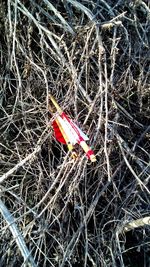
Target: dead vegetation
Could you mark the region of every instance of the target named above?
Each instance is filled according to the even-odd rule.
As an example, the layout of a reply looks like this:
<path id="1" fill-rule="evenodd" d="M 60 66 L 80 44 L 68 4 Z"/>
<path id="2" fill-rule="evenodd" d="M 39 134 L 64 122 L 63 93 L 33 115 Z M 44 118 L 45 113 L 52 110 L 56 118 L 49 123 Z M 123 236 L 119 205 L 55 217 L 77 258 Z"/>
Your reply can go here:
<path id="1" fill-rule="evenodd" d="M 80 0 L 45 0 L 39 1 L 10 0 L 0 3 L 0 54 L 1 74 L 0 123 L 0 194 L 1 198 L 0 207 L 0 234 L 1 238 L 0 247 L 0 266 L 56 266 L 63 267 L 67 266 L 112 267 L 149 266 L 150 234 L 149 216 L 150 210 L 149 190 L 150 168 L 150 62 L 150 8 L 148 0 L 126 1 Z M 89 163 L 81 151 L 79 151 L 80 158 L 76 161 L 71 160 L 65 148 L 55 140 L 51 126 L 51 120 L 48 116 L 48 92 L 53 94 L 60 104 L 90 137 L 90 142 L 96 154 L 97 162 L 93 164 Z"/>

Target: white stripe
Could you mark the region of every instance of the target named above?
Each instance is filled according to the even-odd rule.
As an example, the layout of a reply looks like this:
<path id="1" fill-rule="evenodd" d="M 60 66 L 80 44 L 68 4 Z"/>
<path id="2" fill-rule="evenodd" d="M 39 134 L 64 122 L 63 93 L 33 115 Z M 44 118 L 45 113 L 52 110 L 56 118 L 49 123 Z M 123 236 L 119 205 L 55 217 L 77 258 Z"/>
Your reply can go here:
<path id="1" fill-rule="evenodd" d="M 84 140 L 85 141 L 89 140 L 88 136 L 82 132 L 82 131 L 73 121 L 74 126 L 76 127 L 79 132 L 81 136 Z"/>
<path id="2" fill-rule="evenodd" d="M 67 137 L 72 145 L 75 145 L 77 143 L 78 139 L 78 135 L 71 125 L 70 124 L 66 118 L 62 119 L 61 116 L 57 116 L 57 118 L 63 129 L 67 136 Z M 74 126 L 77 130 L 83 139 L 85 141 L 89 140 L 88 136 L 84 134 L 80 128 L 71 120 L 71 122 L 72 122 Z"/>
<path id="3" fill-rule="evenodd" d="M 75 145 L 77 142 L 77 135 L 74 134 L 75 131 L 73 131 L 71 126 L 70 125 L 67 120 L 62 119 L 61 116 L 57 116 L 57 119 L 61 125 L 69 141 L 72 145 Z"/>

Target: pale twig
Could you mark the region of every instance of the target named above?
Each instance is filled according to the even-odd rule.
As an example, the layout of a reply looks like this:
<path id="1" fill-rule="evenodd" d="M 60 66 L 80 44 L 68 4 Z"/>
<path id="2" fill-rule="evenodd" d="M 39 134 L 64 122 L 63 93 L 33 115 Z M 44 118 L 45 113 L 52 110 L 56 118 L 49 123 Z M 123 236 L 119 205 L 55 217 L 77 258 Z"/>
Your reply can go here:
<path id="1" fill-rule="evenodd" d="M 116 38 L 117 32 L 117 27 L 114 27 L 113 32 L 113 37 L 112 42 L 111 53 L 110 58 L 111 56 L 111 67 L 112 65 L 111 70 L 110 79 L 110 83 L 112 87 L 113 89 L 114 87 L 114 83 L 115 79 L 114 74 L 116 62 L 117 50 L 118 50 L 117 47 L 120 40 L 120 38 Z"/>
<path id="2" fill-rule="evenodd" d="M 110 165 L 108 151 L 107 147 L 108 141 L 108 86 L 107 71 L 107 67 L 106 62 L 104 67 L 105 77 L 105 133 L 104 148 L 105 155 L 106 159 L 107 171 L 108 177 L 108 181 L 110 181 L 111 180 Z M 106 58 L 106 55 L 105 56 Z"/>
<path id="3" fill-rule="evenodd" d="M 61 170 L 63 170 L 62 177 L 60 181 L 60 183 L 56 191 L 54 196 L 52 197 L 48 203 L 40 213 L 40 214 L 37 215 L 37 218 L 40 218 L 43 213 L 47 210 L 50 205 L 51 205 L 51 208 L 54 204 L 52 205 L 56 200 L 58 196 L 58 195 L 66 182 L 68 178 L 74 169 L 77 164 L 77 163 L 75 160 L 74 162 L 71 167 L 70 164 L 66 165 L 64 164 L 66 163 L 66 162 L 68 158 L 66 155 L 66 158 L 57 176 L 54 181 L 54 182 L 46 194 L 45 193 L 44 200 L 49 192 L 50 193 L 51 189 L 52 190 L 54 186 L 53 184 L 57 184 L 55 183 L 59 180 L 58 179 L 61 175 Z M 80 172 L 80 168 L 82 165 L 82 161 L 80 161 L 80 165 L 78 165 L 78 169 Z M 43 202 L 43 198 L 42 200 L 37 204 L 41 204 Z M 63 167 L 64 167 L 64 165 L 65 165 L 65 171 Z M 34 208 L 35 210 L 35 207 Z"/>
<path id="4" fill-rule="evenodd" d="M 144 13 L 148 13 L 147 14 L 148 19 L 150 19 L 150 7 L 149 9 L 148 4 L 147 6 L 145 2 L 141 0 L 137 0 L 135 4 L 137 5 L 135 6 L 140 6 L 142 10 L 143 11 L 147 11 Z"/>
<path id="5" fill-rule="evenodd" d="M 122 13 L 110 20 L 102 23 L 100 23 L 101 28 L 104 29 L 108 29 L 114 26 L 117 26 L 122 25 L 122 21 L 117 19 L 125 18 L 124 17 L 126 13 L 127 12 L 124 12 Z"/>
<path id="6" fill-rule="evenodd" d="M 108 10 L 110 14 L 110 15 L 114 17 L 115 15 L 111 7 L 107 2 L 108 1 L 100 0 L 100 2 L 104 5 L 105 5 Z"/>
<path id="7" fill-rule="evenodd" d="M 130 121 L 132 121 L 136 126 L 140 128 L 144 128 L 144 125 L 143 125 L 136 120 L 130 115 L 128 111 L 123 108 L 124 107 L 120 105 L 117 101 L 113 99 L 113 101 L 115 105 L 116 107 L 117 105 L 117 107 L 126 117 L 130 119 Z"/>
<path id="8" fill-rule="evenodd" d="M 87 16 L 91 21 L 95 21 L 94 15 L 93 14 L 88 8 L 79 2 L 74 0 L 67 0 L 67 2 L 69 2 L 74 6 L 80 10 L 87 15 Z"/>
<path id="9" fill-rule="evenodd" d="M 68 31 L 73 35 L 75 34 L 73 30 L 69 24 L 67 22 L 62 16 L 58 10 L 47 0 L 43 0 L 44 2 L 50 10 L 52 10 L 54 13 L 59 19 L 67 30 Z"/>
<path id="10" fill-rule="evenodd" d="M 15 172 L 21 167 L 25 165 L 28 161 L 33 160 L 35 159 L 35 155 L 41 150 L 41 146 L 39 144 L 35 149 L 35 150 L 22 160 L 18 163 L 11 169 L 0 177 L 0 183 L 1 183 L 5 180 Z"/>
<path id="11" fill-rule="evenodd" d="M 64 267 L 65 264 L 71 253 L 71 252 L 73 249 L 75 243 L 79 238 L 83 229 L 85 226 L 85 222 L 87 223 L 88 221 L 91 217 L 94 211 L 100 197 L 105 191 L 111 182 L 112 181 L 108 181 L 102 189 L 100 192 L 99 190 L 92 202 L 88 210 L 85 215 L 84 219 L 79 226 L 77 231 L 76 231 L 72 237 L 72 238 L 69 243 L 64 254 L 63 259 L 60 265 L 60 267 Z"/>
<path id="12" fill-rule="evenodd" d="M 100 25 L 103 30 L 109 29 L 115 26 L 121 26 L 122 25 L 122 21 L 113 21 L 115 22 L 110 22 L 104 23 L 101 25 Z"/>
<path id="13" fill-rule="evenodd" d="M 37 143 L 37 145 L 33 152 L 31 153 L 18 163 L 12 168 L 7 172 L 0 177 L 0 183 L 1 183 L 15 172 L 21 167 L 25 165 L 28 161 L 33 161 L 35 158 L 36 154 L 38 154 L 41 149 L 41 141 L 44 134 L 47 130 L 47 127 L 43 132 L 40 138 Z"/>
<path id="14" fill-rule="evenodd" d="M 118 143 L 123 156 L 125 162 L 127 166 L 133 175 L 136 179 L 141 188 L 143 187 L 148 193 L 149 195 L 150 193 L 150 192 L 148 188 L 146 186 L 140 179 L 133 169 L 128 160 L 124 152 L 123 148 L 119 139 L 118 138 Z"/>
<path id="15" fill-rule="evenodd" d="M 57 44 L 52 36 L 53 34 L 46 28 L 39 23 L 34 17 L 25 7 L 19 0 L 17 0 L 17 1 L 21 7 L 22 8 L 18 7 L 18 8 L 20 11 L 30 19 L 32 20 L 39 30 L 39 31 L 41 30 L 46 34 L 55 50 L 57 52 L 56 56 L 58 54 L 62 62 L 65 63 L 65 59 Z M 14 5 L 16 4 L 12 2 L 13 6 Z"/>
<path id="16" fill-rule="evenodd" d="M 31 267 L 35 267 L 37 266 L 27 247 L 23 238 L 22 235 L 18 229 L 14 219 L 12 215 L 8 210 L 7 208 L 2 201 L 1 199 L 0 201 L 0 211 L 2 215 L 7 223 L 9 228 L 22 255 L 24 259 L 24 264 L 26 264 Z"/>
<path id="17" fill-rule="evenodd" d="M 116 242 L 118 247 L 119 253 L 121 264 L 122 267 L 125 267 L 122 255 L 121 250 L 120 242 L 119 237 L 119 233 L 117 230 L 116 235 Z"/>
<path id="18" fill-rule="evenodd" d="M 150 226 L 150 216 L 149 216 L 135 220 L 132 221 L 124 225 L 123 230 L 123 231 L 127 232 L 131 230 L 134 230 L 135 228 L 142 227 L 147 225 Z"/>
<path id="19" fill-rule="evenodd" d="M 144 137 L 145 137 L 146 134 L 150 132 L 150 124 L 141 135 L 137 141 L 135 143 L 132 149 L 132 151 L 135 151 L 136 148 Z"/>

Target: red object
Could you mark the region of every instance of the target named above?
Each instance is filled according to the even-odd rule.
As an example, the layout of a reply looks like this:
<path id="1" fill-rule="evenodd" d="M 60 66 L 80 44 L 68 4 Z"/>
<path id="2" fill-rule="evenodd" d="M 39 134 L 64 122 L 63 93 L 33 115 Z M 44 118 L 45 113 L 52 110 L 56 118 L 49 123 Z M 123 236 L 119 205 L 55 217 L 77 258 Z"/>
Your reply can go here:
<path id="1" fill-rule="evenodd" d="M 56 121 L 54 120 L 52 124 L 53 126 L 54 131 L 56 139 L 60 142 L 64 144 L 66 144 L 66 142 L 59 128 L 59 126 L 58 126 Z"/>
<path id="2" fill-rule="evenodd" d="M 95 154 L 94 153 L 91 149 L 86 153 L 86 154 L 89 159 L 90 159 L 90 156 Z"/>
<path id="3" fill-rule="evenodd" d="M 89 140 L 88 136 L 68 117 L 63 111 L 57 103 L 53 96 L 50 93 L 50 99 L 57 111 L 56 117 L 54 121 L 53 122 L 53 127 L 56 139 L 60 142 L 64 144 L 67 144 L 69 151 L 72 151 L 74 147 L 74 145 L 78 143 L 82 148 L 86 154 L 87 157 L 93 162 L 97 161 L 93 151 L 91 149 L 86 143 L 87 140 Z M 54 113 L 53 112 L 53 111 L 50 112 Z M 50 109 L 51 110 L 51 106 Z"/>
<path id="4" fill-rule="evenodd" d="M 61 116 L 64 120 L 64 117 L 69 123 L 74 130 L 78 136 L 78 140 L 77 140 L 80 145 L 81 140 L 82 141 L 84 141 L 84 140 L 81 136 L 79 131 L 75 125 L 69 117 L 63 112 L 61 115 Z"/>

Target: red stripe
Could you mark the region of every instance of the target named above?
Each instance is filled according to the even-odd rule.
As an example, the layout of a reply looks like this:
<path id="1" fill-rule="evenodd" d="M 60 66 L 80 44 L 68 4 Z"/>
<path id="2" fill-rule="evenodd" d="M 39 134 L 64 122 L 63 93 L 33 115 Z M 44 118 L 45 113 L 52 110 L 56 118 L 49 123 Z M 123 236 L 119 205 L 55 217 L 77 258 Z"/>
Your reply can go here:
<path id="1" fill-rule="evenodd" d="M 56 139 L 60 142 L 64 144 L 66 144 L 66 142 L 62 134 L 56 121 L 52 121 L 54 122 L 52 123 L 55 135 Z"/>
<path id="2" fill-rule="evenodd" d="M 89 150 L 86 154 L 89 159 L 91 155 L 94 155 L 94 152 L 91 150 Z"/>

